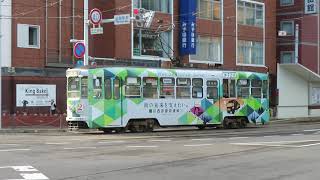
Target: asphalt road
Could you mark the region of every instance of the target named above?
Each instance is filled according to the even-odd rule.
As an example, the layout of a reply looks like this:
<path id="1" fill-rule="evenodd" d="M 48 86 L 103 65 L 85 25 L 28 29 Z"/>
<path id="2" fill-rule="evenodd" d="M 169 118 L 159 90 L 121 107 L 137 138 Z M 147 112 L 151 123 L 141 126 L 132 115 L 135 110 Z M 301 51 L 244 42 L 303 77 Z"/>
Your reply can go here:
<path id="1" fill-rule="evenodd" d="M 318 168 L 320 164 L 320 124 L 282 124 L 282 125 L 236 130 L 219 130 L 213 129 L 201 131 L 188 128 L 177 130 L 163 129 L 153 133 L 130 134 L 104 134 L 96 132 L 78 133 L 18 134 L 0 134 L 0 179 L 17 179 L 42 180 L 49 179 L 60 180 L 64 179 L 68 180 L 75 179 L 79 180 L 96 179 L 139 180 L 137 179 L 172 180 L 217 179 L 221 180 L 234 179 L 244 180 L 253 179 L 257 180 L 302 179 L 319 179 L 320 175 Z"/>

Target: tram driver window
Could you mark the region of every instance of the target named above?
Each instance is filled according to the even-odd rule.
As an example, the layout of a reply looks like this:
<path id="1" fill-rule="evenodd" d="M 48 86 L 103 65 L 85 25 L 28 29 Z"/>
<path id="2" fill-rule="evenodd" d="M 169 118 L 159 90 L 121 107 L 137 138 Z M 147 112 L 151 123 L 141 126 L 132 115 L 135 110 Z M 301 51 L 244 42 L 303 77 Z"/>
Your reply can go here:
<path id="1" fill-rule="evenodd" d="M 260 80 L 251 80 L 251 95 L 255 98 L 261 98 L 262 92 L 262 81 Z"/>
<path id="2" fill-rule="evenodd" d="M 192 89 L 192 97 L 195 98 L 203 98 L 203 80 L 200 78 L 194 78 L 192 81 L 193 88 Z"/>
<path id="3" fill-rule="evenodd" d="M 128 77 L 126 80 L 125 87 L 125 91 L 126 97 L 139 98 L 141 97 L 140 87 L 141 83 L 141 78 L 137 77 Z"/>
<path id="4" fill-rule="evenodd" d="M 97 99 L 103 98 L 102 97 L 102 77 L 98 77 L 94 76 L 93 79 L 93 97 Z"/>
<path id="5" fill-rule="evenodd" d="M 250 94 L 250 84 L 249 80 L 245 79 L 241 79 L 237 81 L 237 94 L 239 98 L 248 98 Z"/>
<path id="6" fill-rule="evenodd" d="M 175 80 L 174 78 L 164 77 L 162 78 L 160 78 L 160 98 L 174 98 L 175 94 L 174 93 Z"/>
<path id="7" fill-rule="evenodd" d="M 158 98 L 157 87 L 158 82 L 157 78 L 151 77 L 144 77 L 143 80 L 143 97 L 146 98 L 151 98 L 155 99 Z"/>
<path id="8" fill-rule="evenodd" d="M 177 78 L 177 86 L 176 88 L 177 98 L 190 98 L 191 92 L 190 93 L 191 80 L 188 78 Z"/>

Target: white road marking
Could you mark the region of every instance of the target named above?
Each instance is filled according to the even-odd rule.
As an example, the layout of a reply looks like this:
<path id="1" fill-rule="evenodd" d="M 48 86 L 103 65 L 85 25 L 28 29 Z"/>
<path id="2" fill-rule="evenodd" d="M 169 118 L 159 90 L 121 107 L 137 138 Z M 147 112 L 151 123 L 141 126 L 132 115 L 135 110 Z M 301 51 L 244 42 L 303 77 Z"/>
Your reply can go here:
<path id="1" fill-rule="evenodd" d="M 320 131 L 316 132 L 312 134 L 320 134 Z"/>
<path id="2" fill-rule="evenodd" d="M 173 140 L 168 139 L 156 139 L 154 140 L 150 140 L 150 142 L 169 142 Z"/>
<path id="3" fill-rule="evenodd" d="M 190 139 L 193 141 L 209 141 L 214 139 L 211 138 L 204 138 L 200 139 Z"/>
<path id="4" fill-rule="evenodd" d="M 191 144 L 189 145 L 183 145 L 186 147 L 195 147 L 206 146 L 210 146 L 213 144 Z"/>
<path id="5" fill-rule="evenodd" d="M 64 148 L 62 149 L 69 150 L 82 149 L 95 149 L 98 147 L 71 147 L 69 148 Z"/>
<path id="6" fill-rule="evenodd" d="M 65 142 L 60 142 L 62 143 L 56 142 L 48 142 L 44 144 L 49 145 L 64 145 L 69 144 L 71 143 Z"/>
<path id="7" fill-rule="evenodd" d="M 97 143 L 102 144 L 107 144 L 120 143 L 124 143 L 127 141 L 102 141 Z"/>
<path id="8" fill-rule="evenodd" d="M 309 132 L 320 131 L 320 129 L 311 129 L 307 130 L 303 130 L 306 132 Z"/>
<path id="9" fill-rule="evenodd" d="M 279 137 L 281 135 L 271 135 L 269 136 L 264 136 L 262 137 L 268 138 L 275 137 Z"/>
<path id="10" fill-rule="evenodd" d="M 228 139 L 234 140 L 237 139 L 246 139 L 250 137 L 232 137 Z"/>
<path id="11" fill-rule="evenodd" d="M 0 152 L 6 152 L 19 151 L 29 151 L 32 149 L 0 149 Z"/>
<path id="12" fill-rule="evenodd" d="M 159 146 L 126 146 L 129 148 L 156 148 Z"/>
<path id="13" fill-rule="evenodd" d="M 291 134 L 291 136 L 300 136 L 305 134 L 298 133 L 296 134 Z"/>
<path id="14" fill-rule="evenodd" d="M 28 174 L 23 173 L 19 174 L 25 179 L 28 180 L 47 180 L 50 179 L 43 174 L 41 173 L 36 173 Z"/>
<path id="15" fill-rule="evenodd" d="M 6 179 L 9 180 L 48 180 L 49 178 L 43 174 L 38 171 L 38 170 L 31 166 L 3 166 L 5 167 L 0 167 L 0 169 L 12 169 L 16 171 L 17 172 L 23 172 L 19 174 L 21 175 L 20 176 L 24 178 L 22 179 Z"/>
<path id="16" fill-rule="evenodd" d="M 260 146 L 277 147 L 289 147 L 298 148 L 307 147 L 311 146 L 320 145 L 320 143 L 311 143 L 314 142 L 320 142 L 316 140 L 302 140 L 300 141 L 284 141 L 266 142 L 261 142 L 243 143 L 231 143 L 229 144 L 236 145 L 253 146 Z M 290 143 L 308 143 L 308 142 L 312 144 L 300 145 L 290 145 Z"/>
<path id="17" fill-rule="evenodd" d="M 38 170 L 31 166 L 8 166 L 11 168 L 15 170 L 15 171 L 24 172 L 33 172 L 38 171 Z"/>
<path id="18" fill-rule="evenodd" d="M 19 144 L 0 144 L 0 146 L 17 146 Z"/>

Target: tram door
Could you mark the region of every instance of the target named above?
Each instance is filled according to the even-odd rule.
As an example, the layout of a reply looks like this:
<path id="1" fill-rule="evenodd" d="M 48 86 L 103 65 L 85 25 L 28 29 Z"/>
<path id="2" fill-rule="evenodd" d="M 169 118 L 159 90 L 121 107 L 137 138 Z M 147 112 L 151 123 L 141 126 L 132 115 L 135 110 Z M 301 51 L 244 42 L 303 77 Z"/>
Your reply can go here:
<path id="1" fill-rule="evenodd" d="M 105 80 L 105 101 L 104 105 L 105 109 L 105 116 L 106 114 L 105 120 L 109 121 L 107 125 L 114 126 L 121 126 L 122 124 L 122 115 L 121 117 L 122 111 L 122 101 L 120 93 L 121 91 L 121 82 L 119 78 L 115 77 L 106 77 Z"/>
<path id="2" fill-rule="evenodd" d="M 207 87 L 207 98 L 214 106 L 218 108 L 218 112 L 214 114 L 213 120 L 211 120 L 211 123 L 217 123 L 221 121 L 221 111 L 219 97 L 219 80 L 215 79 L 208 79 L 206 83 Z"/>

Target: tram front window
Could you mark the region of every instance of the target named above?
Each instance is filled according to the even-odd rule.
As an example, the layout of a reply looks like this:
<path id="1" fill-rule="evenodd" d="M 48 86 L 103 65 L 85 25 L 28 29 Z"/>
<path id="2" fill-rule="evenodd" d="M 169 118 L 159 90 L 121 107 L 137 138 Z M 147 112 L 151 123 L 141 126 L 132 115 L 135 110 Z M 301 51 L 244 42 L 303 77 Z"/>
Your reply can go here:
<path id="1" fill-rule="evenodd" d="M 78 77 L 69 77 L 68 80 L 68 97 L 71 98 L 79 98 L 80 96 L 80 78 Z"/>

